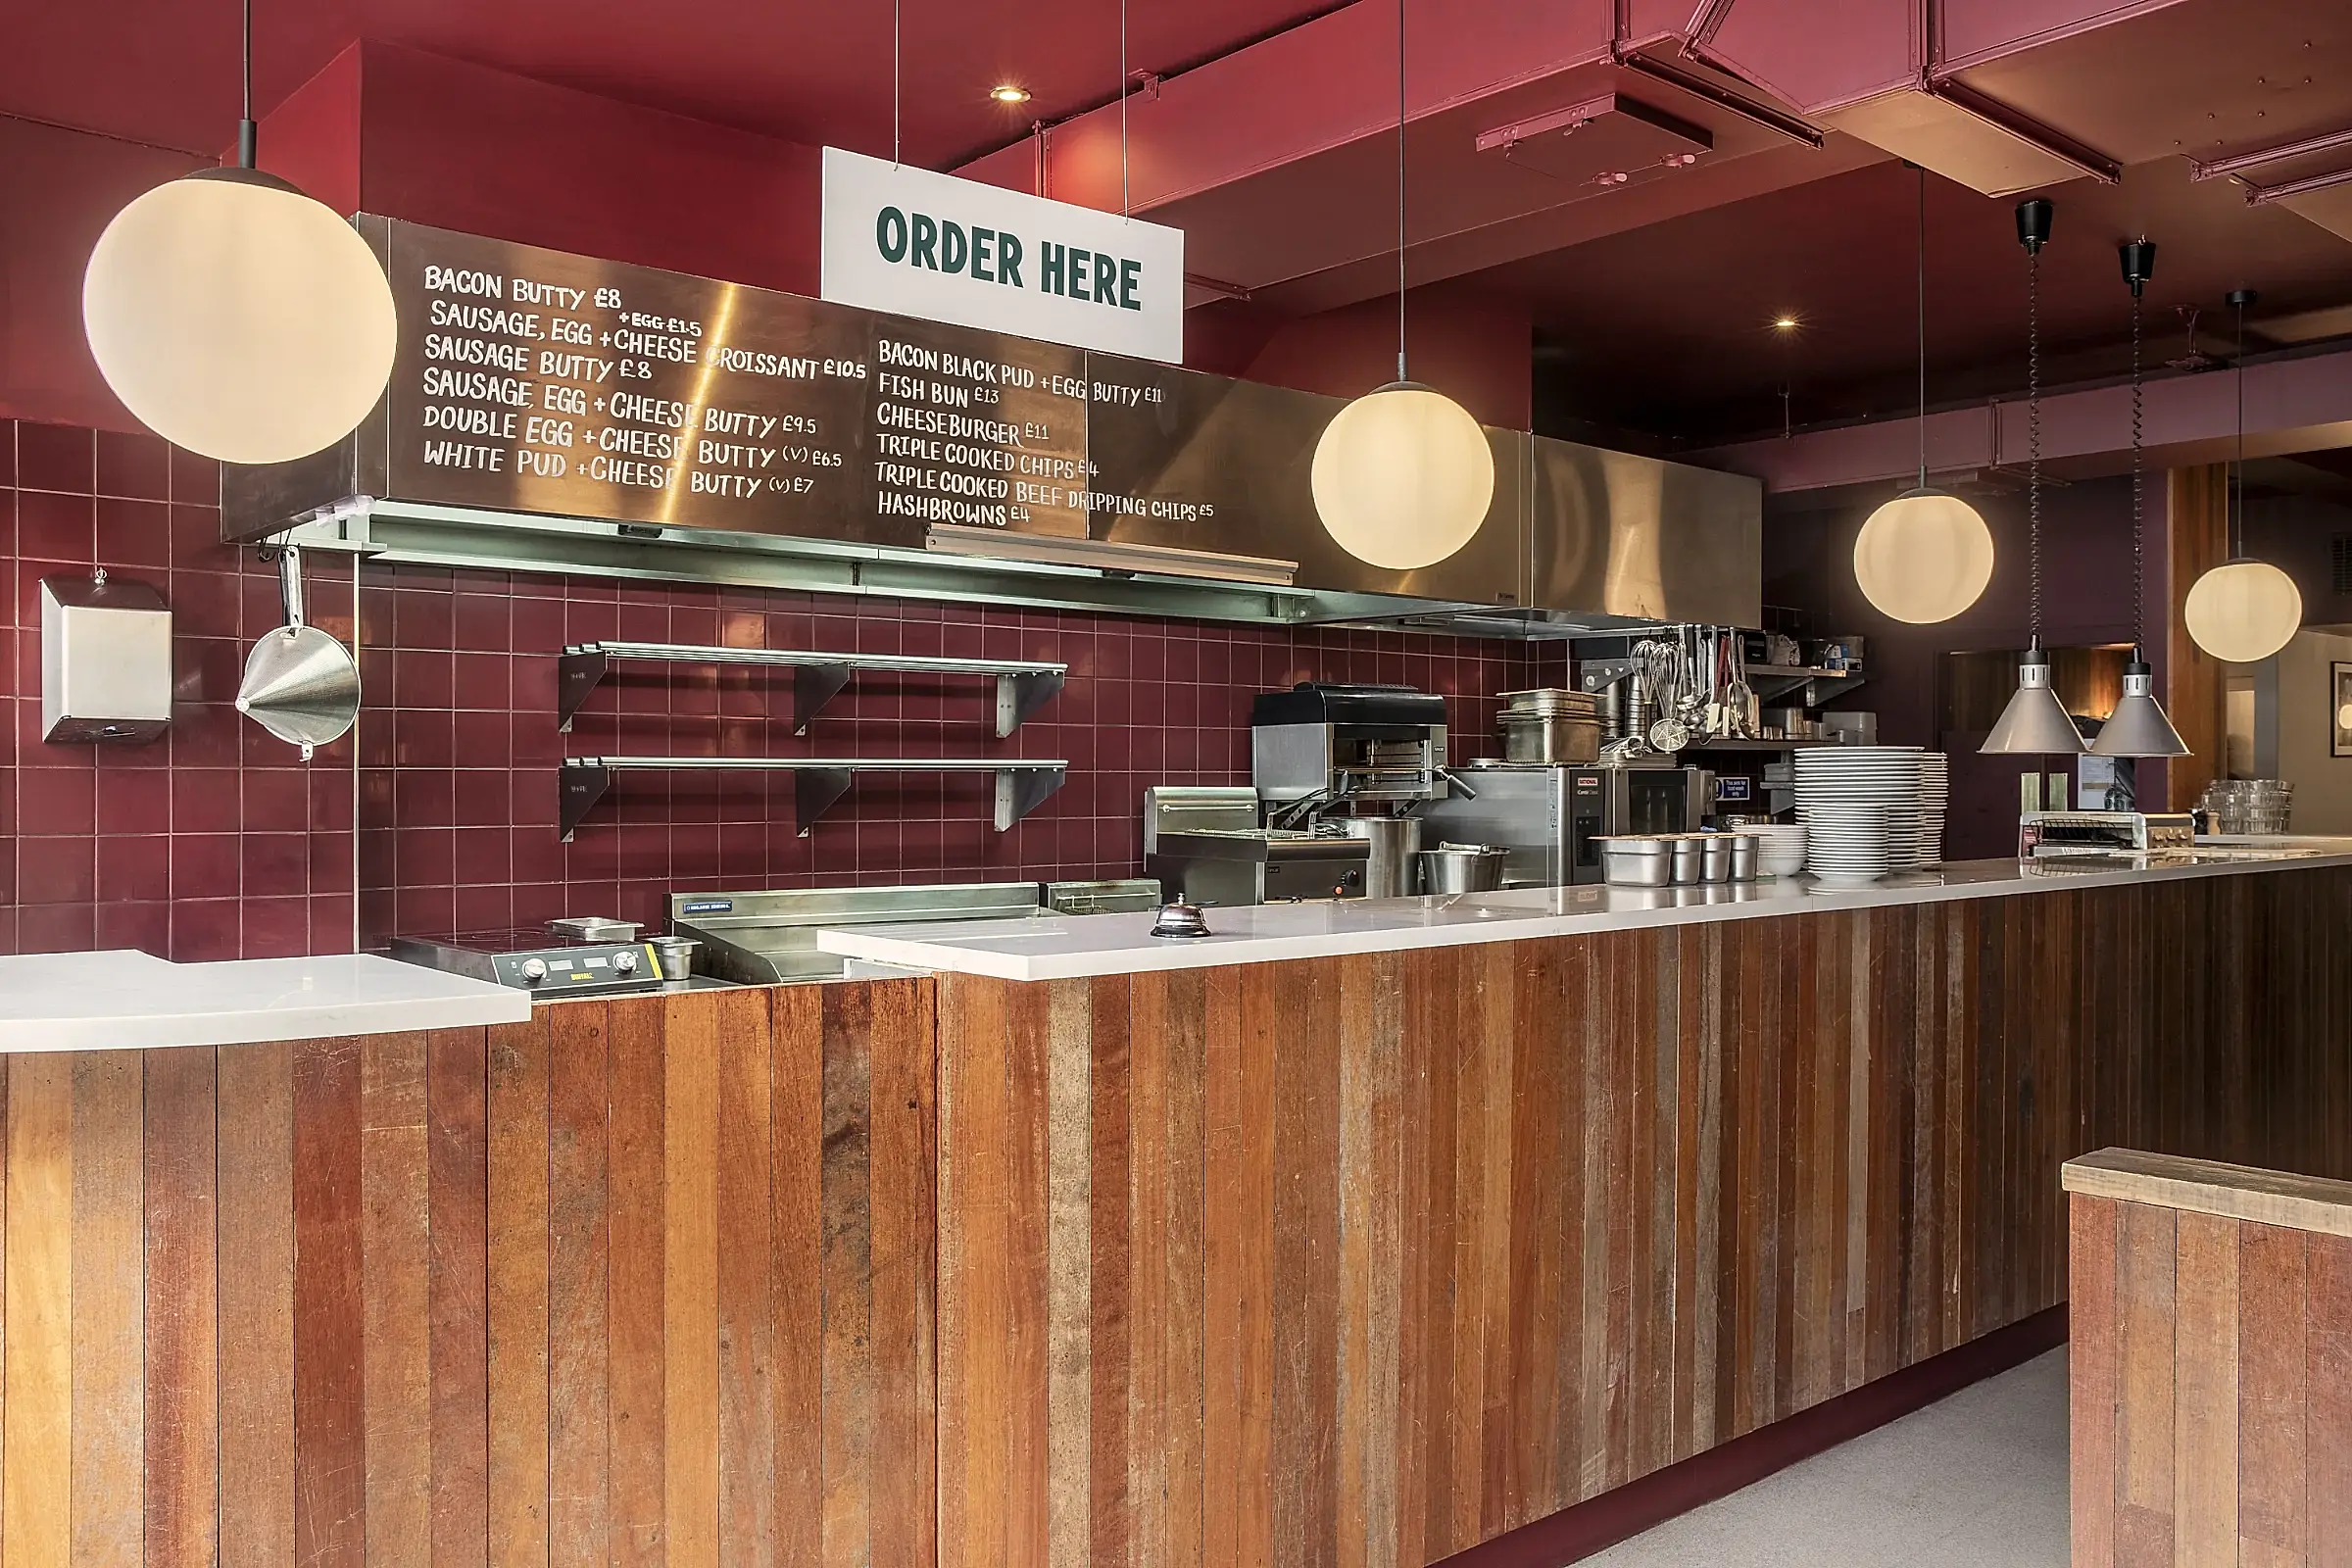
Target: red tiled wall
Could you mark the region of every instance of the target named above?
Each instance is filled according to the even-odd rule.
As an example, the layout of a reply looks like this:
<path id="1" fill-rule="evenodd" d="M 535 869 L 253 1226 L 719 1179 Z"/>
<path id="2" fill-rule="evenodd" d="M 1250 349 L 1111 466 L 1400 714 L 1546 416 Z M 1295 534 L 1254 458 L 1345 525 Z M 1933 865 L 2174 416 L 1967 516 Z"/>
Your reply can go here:
<path id="1" fill-rule="evenodd" d="M 709 588 L 394 568 L 363 580 L 362 918 L 364 934 L 508 928 L 566 913 L 612 913 L 656 922 L 667 892 L 895 882 L 1121 877 L 1139 875 L 1141 792 L 1152 783 L 1247 783 L 1250 695 L 1306 678 L 1401 682 L 1447 695 L 1453 760 L 1494 752 L 1494 695 L 1526 683 L 1545 652 L 1489 640 L 1271 628 Z M 993 738 L 993 682 L 873 674 L 857 677 L 801 737 L 792 734 L 790 671 L 704 665 L 620 664 L 588 701 L 568 736 L 555 730 L 556 657 L 564 644 L 609 640 L 1056 661 L 1071 666 L 1064 690 L 1006 741 Z M 992 775 L 867 774 L 805 838 L 796 834 L 791 774 L 623 773 L 567 846 L 557 839 L 557 767 L 564 756 L 1034 757 L 1067 760 L 1068 783 L 1009 833 L 990 826 Z"/>
<path id="2" fill-rule="evenodd" d="M 1447 695 L 1454 761 L 1494 750 L 1494 694 L 1560 675 L 1559 646 L 975 609 L 908 602 L 411 568 L 364 568 L 357 629 L 365 697 L 358 730 L 308 765 L 232 708 L 247 647 L 281 620 L 274 577 L 253 555 L 218 544 L 217 472 L 154 438 L 0 420 L 0 953 L 130 945 L 182 959 L 344 951 L 393 934 L 503 929 L 573 911 L 659 921 L 666 892 L 901 881 L 1086 878 L 1139 875 L 1141 792 L 1152 783 L 1247 783 L 1250 694 L 1306 678 L 1401 682 Z M 155 584 L 174 610 L 177 700 L 169 736 L 150 746 L 50 746 L 40 742 L 38 583 L 44 574 L 87 575 L 97 565 Z M 1071 665 L 1066 689 L 1007 741 L 992 736 L 993 683 L 873 675 L 855 680 L 802 738 L 791 735 L 789 671 L 626 664 L 591 698 L 569 736 L 555 729 L 556 658 L 566 643 L 610 639 L 1054 660 Z M 866 775 L 808 838 L 795 834 L 791 775 L 624 774 L 567 846 L 556 833 L 557 766 L 565 755 L 1057 757 L 1071 763 L 1066 787 L 1008 834 L 990 827 L 991 776 Z M 354 636 L 350 562 L 314 553 L 309 562 L 310 618 L 347 642 Z"/>
<path id="3" fill-rule="evenodd" d="M 346 740 L 310 765 L 233 710 L 246 646 L 280 620 L 274 580 L 251 557 L 218 544 L 218 470 L 153 437 L 0 419 L 0 953 L 136 947 L 180 959 L 349 951 L 355 923 L 352 746 Z M 39 583 L 45 575 L 88 576 L 101 564 L 117 576 L 152 582 L 174 610 L 175 705 L 168 736 L 152 744 L 55 746 L 41 742 Z M 340 636 L 351 632 L 351 597 L 347 585 L 314 584 L 312 617 Z"/>

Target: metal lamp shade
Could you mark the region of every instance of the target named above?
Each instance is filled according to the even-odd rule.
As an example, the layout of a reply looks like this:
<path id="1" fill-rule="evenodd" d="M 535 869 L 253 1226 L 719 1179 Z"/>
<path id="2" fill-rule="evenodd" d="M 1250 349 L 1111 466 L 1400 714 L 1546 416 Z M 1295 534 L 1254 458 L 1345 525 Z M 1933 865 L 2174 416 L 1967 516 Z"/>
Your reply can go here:
<path id="1" fill-rule="evenodd" d="M 2082 753 L 2086 747 L 2052 687 L 2052 667 L 2044 654 L 2035 646 L 2020 661 L 2018 688 L 1980 752 L 1986 754 L 2065 755 Z"/>
<path id="2" fill-rule="evenodd" d="M 2142 662 L 2129 664 L 2124 679 L 2124 695 L 2088 750 L 2091 755 L 2114 758 L 2166 758 L 2189 755 L 2190 750 L 2181 739 L 2152 692 L 2152 669 Z"/>

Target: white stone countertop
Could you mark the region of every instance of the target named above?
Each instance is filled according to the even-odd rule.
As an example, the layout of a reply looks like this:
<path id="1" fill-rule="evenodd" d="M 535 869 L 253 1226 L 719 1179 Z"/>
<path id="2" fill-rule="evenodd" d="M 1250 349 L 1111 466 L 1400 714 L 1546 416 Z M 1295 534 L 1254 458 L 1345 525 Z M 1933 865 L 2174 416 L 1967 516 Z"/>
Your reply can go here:
<path id="1" fill-rule="evenodd" d="M 357 1035 L 528 1021 L 532 998 L 520 991 L 369 955 L 176 963 L 127 951 L 0 957 L 0 1054 L 205 1046 Z"/>
<path id="2" fill-rule="evenodd" d="M 1808 878 L 1667 889 L 1589 885 L 1401 899 L 1300 903 L 1208 909 L 1208 938 L 1152 938 L 1152 913 L 1048 916 L 1014 922 L 948 922 L 829 928 L 817 933 L 819 950 L 843 956 L 916 969 L 1037 981 L 1398 951 L 1787 914 L 1878 907 L 2282 869 L 2352 865 L 2352 839 L 2302 838 L 2201 843 L 2199 860 L 2085 864 L 1996 860 L 1953 863 L 1858 886 L 1830 887 Z"/>

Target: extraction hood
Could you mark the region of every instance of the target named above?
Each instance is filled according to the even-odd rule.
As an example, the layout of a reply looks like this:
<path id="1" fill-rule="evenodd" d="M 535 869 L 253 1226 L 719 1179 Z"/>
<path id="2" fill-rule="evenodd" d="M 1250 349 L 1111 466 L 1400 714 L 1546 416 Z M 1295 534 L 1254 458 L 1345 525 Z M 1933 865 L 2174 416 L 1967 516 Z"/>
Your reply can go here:
<path id="1" fill-rule="evenodd" d="M 1466 547 L 1439 564 L 1404 573 L 1372 566 L 1342 552 L 1316 519 L 1308 480 L 1313 447 L 1339 399 L 369 217 L 357 221 L 388 269 L 402 335 L 387 397 L 353 436 L 310 460 L 223 471 L 223 537 L 251 541 L 295 530 L 304 543 L 400 564 L 657 579 L 1248 621 L 1400 624 L 1487 635 L 1552 636 L 1667 621 L 1753 624 L 1759 619 L 1761 486 L 1752 479 L 1490 428 L 1497 478 L 1490 515 Z"/>

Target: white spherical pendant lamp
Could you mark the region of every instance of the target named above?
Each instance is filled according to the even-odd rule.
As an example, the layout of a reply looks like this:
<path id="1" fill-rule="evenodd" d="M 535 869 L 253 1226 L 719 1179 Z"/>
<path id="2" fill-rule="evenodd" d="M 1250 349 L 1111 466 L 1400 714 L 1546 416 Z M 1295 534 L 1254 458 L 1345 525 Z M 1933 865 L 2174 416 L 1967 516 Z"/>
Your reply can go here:
<path id="1" fill-rule="evenodd" d="M 1406 374 L 1405 15 L 1402 0 L 1396 0 L 1397 123 L 1397 379 L 1347 404 L 1325 427 L 1317 442 L 1310 472 L 1312 501 L 1323 526 L 1347 553 L 1379 568 L 1401 571 L 1428 566 L 1454 555 L 1478 532 L 1492 504 L 1494 481 L 1494 458 L 1484 428 L 1457 402 L 1427 386 L 1411 381 Z"/>
<path id="2" fill-rule="evenodd" d="M 2183 605 L 2183 620 L 2192 640 L 2211 657 L 2230 662 L 2256 662 L 2274 656 L 2291 641 L 2302 619 L 2302 602 L 2296 584 L 2284 571 L 2269 563 L 2240 559 L 2210 569 L 2191 586 Z"/>
<path id="3" fill-rule="evenodd" d="M 84 276 L 83 311 L 89 345 L 107 383 L 138 419 L 174 444 L 220 461 L 250 465 L 283 462 L 315 453 L 346 435 L 370 412 L 385 387 L 395 352 L 396 311 L 384 271 L 361 236 L 338 215 L 282 180 L 250 169 L 206 170 L 148 191 L 120 212 L 98 240 Z"/>
<path id="4" fill-rule="evenodd" d="M 144 193 L 120 212 L 103 232 L 84 270 L 83 311 L 87 340 L 104 380 L 136 417 L 177 446 L 223 462 L 252 465 L 285 462 L 318 452 L 352 431 L 373 409 L 388 380 L 395 353 L 396 312 L 386 275 L 366 243 L 344 219 L 287 182 L 256 169 L 258 127 L 252 112 L 252 0 L 241 6 L 243 100 L 236 166 L 202 170 Z"/>
<path id="5" fill-rule="evenodd" d="M 1994 541 L 1983 516 L 1965 501 L 1927 484 L 1926 209 L 1926 171 L 1917 170 L 1917 260 L 1919 416 L 1919 465 L 1917 485 L 1877 509 L 1864 523 L 1854 546 L 1854 568 L 1857 582 L 1868 602 L 1890 618 L 1913 624 L 1933 624 L 1952 619 L 1975 604 L 1990 581 L 1994 563 Z"/>
<path id="6" fill-rule="evenodd" d="M 1452 556 L 1476 534 L 1491 507 L 1494 481 L 1494 460 L 1484 429 L 1462 407 L 1441 393 L 1413 383 L 1395 383 L 1355 400 L 1337 413 L 1318 440 L 1311 467 L 1311 491 L 1319 518 L 1337 543 L 1357 559 L 1388 569 L 1410 571 Z"/>
<path id="7" fill-rule="evenodd" d="M 2230 560 L 2199 576 L 2182 602 L 2182 621 L 2193 642 L 2208 655 L 2228 662 L 2248 663 L 2270 659 L 2287 645 L 2301 625 L 2301 596 L 2292 578 L 2278 566 L 2246 557 L 2243 546 L 2244 496 L 2243 492 L 2245 312 L 2260 297 L 2254 290 L 2240 288 L 2226 297 L 2236 313 L 2237 342 L 2233 374 L 2237 397 L 2237 450 L 2230 520 L 2233 548 Z"/>
<path id="8" fill-rule="evenodd" d="M 1934 624 L 1951 619 L 1975 604 L 1989 583 L 1994 565 L 1994 544 L 1989 528 L 1977 511 L 1959 498 L 1934 489 L 1913 489 L 1881 506 L 1865 522 L 1855 544 L 1854 564 L 1857 582 L 1872 605 L 1889 617 L 1912 624 Z"/>

